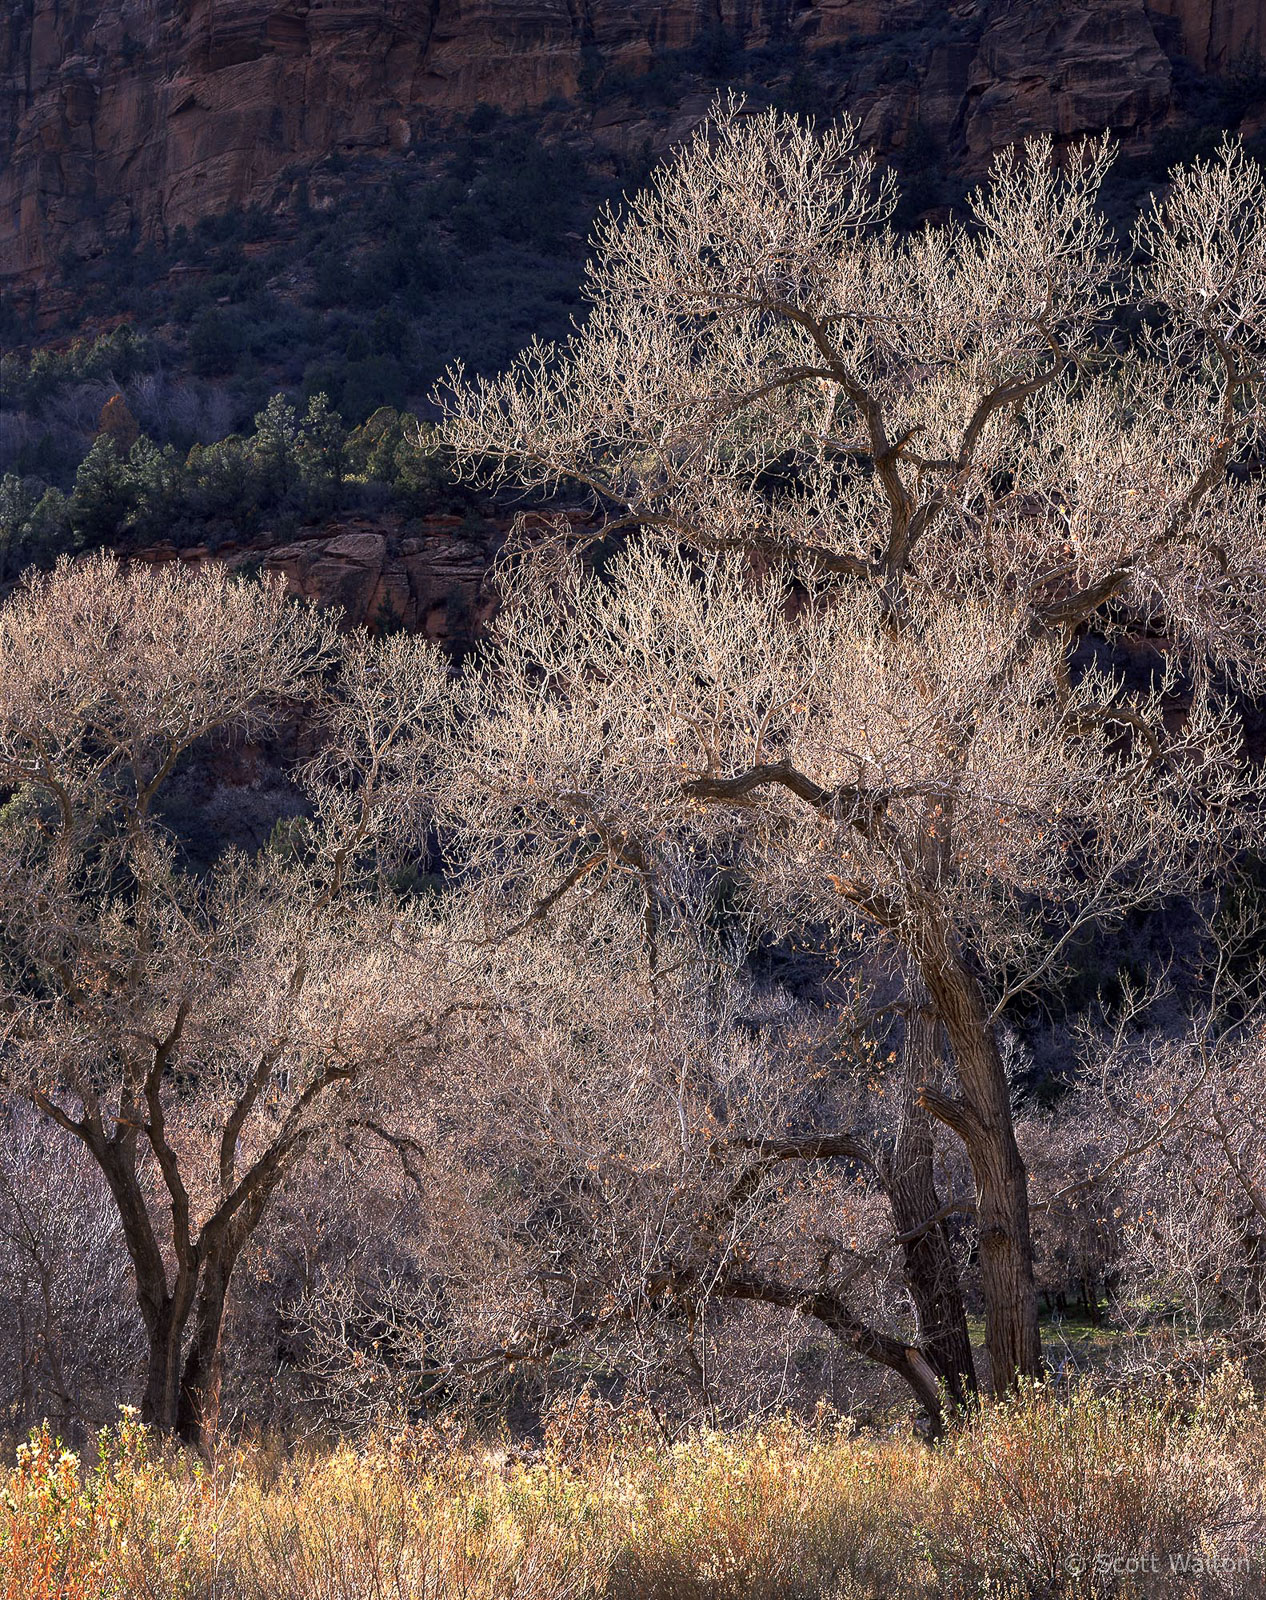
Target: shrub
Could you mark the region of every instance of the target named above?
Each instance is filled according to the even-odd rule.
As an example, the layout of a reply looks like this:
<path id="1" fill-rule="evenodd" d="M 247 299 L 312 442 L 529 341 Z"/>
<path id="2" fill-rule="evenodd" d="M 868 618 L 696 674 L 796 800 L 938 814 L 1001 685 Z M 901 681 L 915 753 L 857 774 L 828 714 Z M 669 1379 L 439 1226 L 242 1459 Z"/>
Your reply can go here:
<path id="1" fill-rule="evenodd" d="M 562 1596 L 596 1591 L 591 1585 L 600 1572 L 600 1550 L 581 1545 L 583 1497 L 538 1472 L 503 1480 L 488 1462 L 461 1456 L 418 1463 L 410 1458 L 405 1435 L 403 1450 L 389 1441 L 361 1452 L 345 1446 L 306 1471 L 289 1472 L 268 1492 L 252 1485 L 238 1502 L 240 1550 L 234 1591 L 245 1600 L 374 1600 L 416 1595 L 431 1600 L 561 1600 Z"/>
<path id="2" fill-rule="evenodd" d="M 460 1442 L 459 1430 L 426 1426 L 284 1455 L 259 1446 L 220 1450 L 212 1466 L 159 1449 L 131 1414 L 101 1436 L 96 1464 L 87 1470 L 40 1428 L 20 1450 L 16 1467 L 0 1486 L 0 1600 L 476 1600 L 1017 1600 L 1085 1600 L 1157 1592 L 1175 1600 L 1257 1594 L 1232 1530 L 1260 1486 L 1262 1436 L 1251 1402 L 1234 1383 L 1212 1404 L 1030 1388 L 1013 1401 L 981 1409 L 945 1447 L 932 1451 L 910 1439 L 862 1438 L 844 1426 L 779 1424 L 734 1433 L 704 1432 L 665 1448 L 643 1417 L 582 1407 L 582 1427 L 548 1425 L 546 1448 L 527 1461 Z M 1155 1561 L 1161 1585 L 1095 1569 L 1093 1554 Z M 1183 1559 L 1199 1555 L 1209 1570 L 1184 1577 Z"/>
<path id="3" fill-rule="evenodd" d="M 55 489 L 44 490 L 40 480 L 5 474 L 0 480 L 0 583 L 17 578 L 28 566 L 51 566 L 58 556 L 72 548 L 74 540 L 70 530 L 65 496 Z"/>
<path id="4" fill-rule="evenodd" d="M 793 1431 L 776 1428 L 760 1433 L 705 1437 L 643 1462 L 639 1493 L 611 1567 L 612 1600 L 808 1600 L 837 1592 L 843 1583 L 851 1594 L 891 1593 L 894 1582 L 917 1582 L 920 1556 L 912 1525 L 892 1514 L 913 1465 L 906 1450 L 855 1443 L 844 1433 L 809 1442 Z"/>
<path id="5" fill-rule="evenodd" d="M 153 1453 L 150 1438 L 129 1411 L 118 1426 L 101 1434 L 97 1465 L 85 1474 L 78 1456 L 62 1449 L 43 1426 L 17 1452 L 17 1463 L 0 1492 L 0 1600 L 175 1600 L 176 1596 L 206 1593 L 205 1577 L 211 1531 L 205 1511 L 214 1492 L 201 1470 L 179 1471 Z"/>
<path id="6" fill-rule="evenodd" d="M 1026 1387 L 1015 1400 L 982 1409 L 954 1440 L 938 1473 L 931 1519 L 931 1547 L 937 1567 L 982 1590 L 1021 1575 L 1030 1594 L 1070 1595 L 1118 1593 L 1139 1565 L 1169 1574 L 1171 1558 L 1181 1564 L 1235 1521 L 1236 1493 L 1215 1430 L 1201 1424 L 1183 1428 L 1165 1406 L 1145 1397 L 1095 1393 L 1083 1387 L 1062 1398 L 1041 1385 Z"/>

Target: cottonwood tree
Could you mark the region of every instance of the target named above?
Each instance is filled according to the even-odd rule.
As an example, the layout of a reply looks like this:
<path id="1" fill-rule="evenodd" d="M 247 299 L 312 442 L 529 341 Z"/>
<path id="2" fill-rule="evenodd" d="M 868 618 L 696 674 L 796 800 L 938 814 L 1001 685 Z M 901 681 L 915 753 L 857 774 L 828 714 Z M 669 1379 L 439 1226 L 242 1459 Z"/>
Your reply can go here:
<path id="1" fill-rule="evenodd" d="M 434 997 L 424 942 L 403 937 L 392 904 L 359 891 L 367 858 L 390 826 L 392 792 L 417 781 L 412 749 L 445 676 L 440 659 L 412 641 L 338 644 L 328 622 L 286 600 L 280 586 L 240 583 L 223 574 L 122 567 L 105 555 L 30 577 L 0 611 L 0 783 L 9 795 L 0 817 L 0 945 L 6 1076 L 48 1117 L 79 1141 L 104 1174 L 130 1256 L 148 1345 L 142 1417 L 197 1443 L 214 1417 L 223 1317 L 233 1269 L 282 1182 L 324 1129 L 345 1113 L 348 1091 L 415 1039 Z M 230 855 L 200 877 L 183 867 L 178 843 L 159 820 L 162 791 L 191 749 L 214 736 L 257 737 L 296 707 L 325 726 L 306 778 L 311 815 L 256 861 Z"/>
<path id="2" fill-rule="evenodd" d="M 960 222 L 898 236 L 887 223 L 894 192 L 848 124 L 820 135 L 772 112 L 749 118 L 731 103 L 637 197 L 599 223 L 587 321 L 563 348 L 533 346 L 502 379 L 469 383 L 456 371 L 445 395 L 447 437 L 467 475 L 542 492 L 586 490 L 610 540 L 628 545 L 607 581 L 538 554 L 514 570 L 499 639 L 470 685 L 469 763 L 451 803 L 474 857 L 505 862 L 514 839 L 523 896 L 544 911 L 569 890 L 617 875 L 643 884 L 648 927 L 709 862 L 742 872 L 760 913 L 782 928 L 864 927 L 908 961 L 947 1047 L 948 1083 L 933 1065 L 918 1102 L 965 1146 L 975 1192 L 950 1200 L 975 1216 L 992 1382 L 1000 1388 L 1041 1367 L 1027 1190 L 995 1022 L 1024 988 L 1052 980 L 1074 936 L 1152 895 L 1194 889 L 1248 821 L 1232 687 L 1259 680 L 1264 574 L 1260 495 L 1249 469 L 1259 437 L 1260 360 L 1266 328 L 1266 185 L 1237 145 L 1175 177 L 1135 231 L 1139 267 L 1127 269 L 1095 204 L 1112 153 L 1106 141 L 1060 152 L 1041 140 L 1003 154 Z M 1155 664 L 1131 675 L 1116 645 L 1142 638 Z"/>

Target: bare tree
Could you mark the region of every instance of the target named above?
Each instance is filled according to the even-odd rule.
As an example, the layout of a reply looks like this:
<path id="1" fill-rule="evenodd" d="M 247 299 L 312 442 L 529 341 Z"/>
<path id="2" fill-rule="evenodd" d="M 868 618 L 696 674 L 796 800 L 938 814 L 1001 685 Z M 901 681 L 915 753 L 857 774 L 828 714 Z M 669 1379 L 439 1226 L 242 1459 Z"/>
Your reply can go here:
<path id="1" fill-rule="evenodd" d="M 105 1177 L 131 1259 L 148 1345 L 142 1416 L 197 1443 L 215 1414 L 221 1330 L 230 1281 L 241 1252 L 289 1171 L 345 1104 L 348 1089 L 417 1034 L 432 998 L 422 943 L 403 938 L 393 904 L 358 892 L 363 866 L 390 822 L 392 787 L 416 782 L 407 759 L 444 680 L 445 665 L 422 644 L 346 644 L 335 697 L 313 702 L 337 653 L 331 627 L 269 587 L 208 575 L 121 567 L 104 555 L 30 578 L 0 613 L 0 782 L 11 792 L 0 825 L 0 908 L 7 1075 L 48 1118 L 79 1140 Z M 201 878 L 182 867 L 178 844 L 157 818 L 162 789 L 193 745 L 217 734 L 258 735 L 284 706 L 305 700 L 326 722 L 319 756 L 308 771 L 311 816 L 255 861 L 230 856 Z"/>
<path id="2" fill-rule="evenodd" d="M 606 877 L 640 884 L 648 933 L 698 874 L 741 874 L 753 913 L 784 929 L 865 927 L 909 961 L 947 1042 L 953 1082 L 924 1081 L 917 1103 L 963 1142 L 975 1181 L 954 1204 L 976 1217 L 992 1382 L 1000 1388 L 1041 1367 L 1026 1180 L 995 1023 L 1021 992 L 1051 979 L 1075 935 L 1154 895 L 1194 889 L 1252 819 L 1230 684 L 1257 679 L 1265 582 L 1258 488 L 1245 474 L 1259 435 L 1259 366 L 1266 326 L 1266 184 L 1237 146 L 1181 174 L 1136 230 L 1141 268 L 1127 272 L 1095 203 L 1112 152 L 1105 141 L 1053 155 L 1041 140 L 1000 156 L 967 221 L 899 237 L 886 223 L 893 192 L 847 124 L 820 136 L 772 112 L 749 118 L 731 103 L 638 196 L 599 225 L 588 320 L 563 349 L 534 347 L 500 380 L 468 384 L 455 372 L 445 397 L 448 439 L 468 474 L 539 490 L 582 486 L 626 550 L 603 580 L 537 553 L 511 572 L 499 640 L 472 681 L 451 810 L 474 860 L 505 872 L 532 916 Z M 1136 690 L 1109 646 L 1138 634 L 1155 642 L 1160 664 Z M 1124 307 L 1147 307 L 1151 331 L 1127 340 Z"/>

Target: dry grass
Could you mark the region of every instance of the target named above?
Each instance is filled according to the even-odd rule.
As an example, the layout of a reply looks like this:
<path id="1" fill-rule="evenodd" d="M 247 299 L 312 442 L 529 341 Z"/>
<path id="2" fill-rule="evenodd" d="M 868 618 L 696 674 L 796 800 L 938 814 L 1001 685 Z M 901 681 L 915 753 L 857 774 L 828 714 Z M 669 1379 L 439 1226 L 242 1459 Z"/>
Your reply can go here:
<path id="1" fill-rule="evenodd" d="M 97 1462 L 84 1465 L 41 1433 L 24 1446 L 0 1494 L 0 1600 L 572 1600 L 965 1600 L 969 1596 L 1243 1596 L 1266 1591 L 1253 1541 L 1266 1437 L 1258 1408 L 1239 1384 L 1227 1382 L 1193 1400 L 1034 1392 L 979 1413 L 937 1452 L 907 1441 L 855 1435 L 844 1425 L 702 1435 L 669 1449 L 616 1429 L 552 1438 L 538 1458 L 518 1463 L 417 1430 L 280 1461 L 262 1449 L 234 1451 L 209 1470 L 157 1447 L 130 1416 L 103 1437 Z"/>

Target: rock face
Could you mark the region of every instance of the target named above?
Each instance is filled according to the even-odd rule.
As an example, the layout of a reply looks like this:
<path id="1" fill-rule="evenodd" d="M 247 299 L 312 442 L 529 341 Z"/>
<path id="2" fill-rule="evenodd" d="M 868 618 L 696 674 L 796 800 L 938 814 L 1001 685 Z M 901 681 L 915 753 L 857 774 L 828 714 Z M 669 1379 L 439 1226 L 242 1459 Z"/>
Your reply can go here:
<path id="1" fill-rule="evenodd" d="M 225 546 L 214 552 L 201 545 L 179 552 L 171 545 L 158 545 L 132 552 L 130 559 L 151 563 L 219 561 L 235 569 L 248 568 L 282 576 L 290 594 L 337 612 L 342 627 L 403 628 L 461 647 L 474 636 L 490 616 L 494 601 L 485 581 L 493 549 L 504 535 L 504 529 L 490 524 L 472 537 L 458 516 L 435 515 L 404 526 L 395 518 L 358 518 L 326 525 L 281 545 L 266 539 L 251 547 Z"/>
<path id="2" fill-rule="evenodd" d="M 862 116 L 868 138 L 899 145 L 916 126 L 938 140 L 963 167 L 976 167 L 998 146 L 1035 129 L 1066 135 L 1110 127 L 1128 139 L 1144 140 L 1172 115 L 1175 58 L 1184 54 L 1199 72 L 1227 71 L 1251 57 L 1266 37 L 1266 0 L 906 0 L 584 0 L 162 0 L 14 0 L 0 45 L 0 277 L 39 276 L 69 247 L 83 251 L 134 228 L 148 238 L 233 205 L 277 205 L 284 174 L 336 151 L 387 154 L 424 141 L 429 118 L 486 102 L 514 111 L 575 94 L 584 75 L 643 70 L 659 51 L 682 49 L 722 28 L 743 47 L 799 42 L 807 51 L 830 47 L 841 102 Z M 585 112 L 596 138 L 617 145 L 646 128 L 633 95 Z"/>
<path id="3" fill-rule="evenodd" d="M 1150 8 L 1157 16 L 1172 19 L 1178 26 L 1182 53 L 1202 72 L 1227 72 L 1242 67 L 1260 66 L 1260 58 L 1266 51 L 1266 6 L 1257 0 L 1169 0 L 1151 0 Z"/>
<path id="4" fill-rule="evenodd" d="M 456 643 L 469 636 L 486 618 L 491 606 L 483 585 L 490 557 L 485 545 L 462 536 L 460 517 L 429 517 L 408 537 L 380 524 L 365 523 L 321 531 L 321 536 L 268 549 L 263 562 L 264 571 L 283 575 L 290 593 L 341 610 L 345 626 L 399 627 Z"/>

